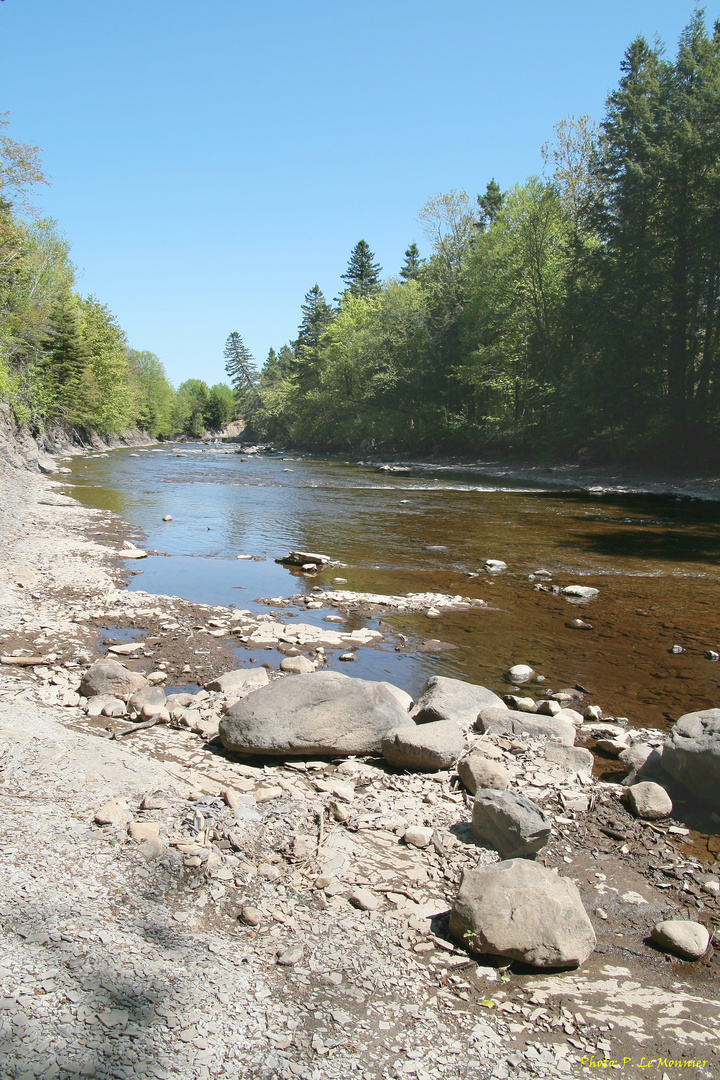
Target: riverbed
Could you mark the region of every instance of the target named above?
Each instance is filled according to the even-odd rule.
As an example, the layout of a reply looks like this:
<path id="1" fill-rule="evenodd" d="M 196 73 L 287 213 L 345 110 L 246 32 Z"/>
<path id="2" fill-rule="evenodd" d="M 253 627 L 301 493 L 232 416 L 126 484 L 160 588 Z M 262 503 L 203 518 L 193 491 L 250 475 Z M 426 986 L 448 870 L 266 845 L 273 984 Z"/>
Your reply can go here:
<path id="1" fill-rule="evenodd" d="M 720 668 L 707 654 L 720 651 L 720 504 L 714 501 L 579 487 L 574 476 L 554 477 L 552 483 L 448 465 L 412 464 L 397 472 L 372 463 L 282 455 L 236 453 L 230 448 L 180 444 L 88 455 L 70 460 L 65 491 L 87 505 L 116 512 L 137 531 L 138 543 L 159 554 L 134 564 L 131 588 L 259 612 L 276 610 L 261 600 L 298 598 L 277 610 L 320 625 L 333 608 L 308 611 L 302 600 L 320 587 L 395 595 L 430 592 L 485 600 L 485 605 L 440 614 L 375 612 L 362 609 L 345 612 L 347 627 L 382 629 L 383 639 L 377 646 L 357 648 L 352 665 L 339 661 L 341 650 L 327 649 L 328 665 L 358 676 L 389 679 L 416 697 L 428 674 L 454 675 L 507 693 L 504 673 L 511 664 L 530 664 L 545 681 L 531 684 L 532 695 L 578 685 L 610 715 L 627 717 L 632 726 L 668 728 L 681 713 L 718 705 Z M 293 549 L 324 553 L 337 563 L 313 576 L 274 562 Z M 597 598 L 582 602 L 550 589 L 586 584 L 599 590 Z M 508 569 L 489 574 L 483 569 L 487 559 L 505 561 Z M 280 659 L 261 649 L 255 658 L 265 663 Z M 578 618 L 592 629 L 572 626 Z"/>

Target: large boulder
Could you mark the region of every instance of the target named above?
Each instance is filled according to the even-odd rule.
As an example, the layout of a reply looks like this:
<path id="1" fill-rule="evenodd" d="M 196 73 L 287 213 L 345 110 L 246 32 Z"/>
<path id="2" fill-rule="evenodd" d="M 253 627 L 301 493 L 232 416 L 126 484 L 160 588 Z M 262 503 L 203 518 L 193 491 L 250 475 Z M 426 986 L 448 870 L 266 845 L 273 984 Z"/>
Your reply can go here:
<path id="1" fill-rule="evenodd" d="M 450 930 L 454 937 L 475 952 L 509 958 L 542 968 L 570 968 L 582 964 L 595 948 L 596 938 L 576 885 L 571 881 L 538 864 L 520 858 L 464 871 L 450 918 Z"/>
<path id="2" fill-rule="evenodd" d="M 406 727 L 414 730 L 414 722 L 390 691 L 381 683 L 349 677 L 330 671 L 299 675 L 262 687 L 234 704 L 220 722 L 219 735 L 226 749 L 240 753 L 298 756 L 311 755 L 361 755 L 381 752 L 382 738 L 394 729 Z"/>
<path id="3" fill-rule="evenodd" d="M 665 771 L 676 779 L 698 799 L 720 809 L 720 709 L 714 708 L 682 715 L 673 727 L 664 745 L 662 764 Z"/>
<path id="4" fill-rule="evenodd" d="M 257 688 L 268 685 L 269 681 L 267 669 L 263 667 L 257 668 L 244 668 L 231 670 L 209 681 L 205 687 L 208 691 L 220 692 L 230 696 L 237 696 L 244 695 Z"/>
<path id="5" fill-rule="evenodd" d="M 483 789 L 477 793 L 473 806 L 472 832 L 475 837 L 483 846 L 488 846 L 498 851 L 503 859 L 512 859 L 532 856 L 545 846 L 550 836 L 551 822 L 545 813 L 534 803 L 526 797 L 507 791 Z"/>
<path id="6" fill-rule="evenodd" d="M 97 661 L 86 671 L 81 684 L 81 694 L 88 698 L 98 695 L 111 695 L 117 697 L 127 697 L 144 688 L 148 684 L 145 676 L 140 673 L 130 671 L 117 661 L 108 658 Z"/>
<path id="7" fill-rule="evenodd" d="M 573 746 L 576 736 L 576 727 L 554 717 L 525 713 L 508 709 L 503 705 L 503 709 L 492 707 L 484 707 L 479 712 L 476 725 L 479 730 L 491 734 L 503 734 L 524 735 L 534 738 L 544 738 L 556 740 L 567 746 Z"/>
<path id="8" fill-rule="evenodd" d="M 490 707 L 507 710 L 501 698 L 483 686 L 441 676 L 431 676 L 426 682 L 413 714 L 415 721 L 420 724 L 441 721 L 453 721 L 465 729 L 473 725 L 481 708 Z"/>
<path id="9" fill-rule="evenodd" d="M 386 761 L 394 767 L 420 771 L 434 771 L 448 768 L 453 765 L 463 751 L 464 745 L 463 737 L 456 723 L 448 720 L 409 727 L 406 725 L 389 733 L 382 740 L 382 754 Z"/>

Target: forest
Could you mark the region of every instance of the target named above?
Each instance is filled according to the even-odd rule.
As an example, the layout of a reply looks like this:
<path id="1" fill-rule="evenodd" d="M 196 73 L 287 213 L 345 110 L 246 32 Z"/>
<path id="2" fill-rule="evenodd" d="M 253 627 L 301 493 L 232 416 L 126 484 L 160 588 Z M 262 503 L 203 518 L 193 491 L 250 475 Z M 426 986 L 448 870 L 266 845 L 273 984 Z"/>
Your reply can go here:
<path id="1" fill-rule="evenodd" d="M 298 446 L 337 450 L 372 448 L 407 452 L 471 454 L 488 448 L 533 456 L 588 454 L 608 459 L 643 453 L 651 460 L 703 459 L 719 447 L 720 427 L 720 26 L 708 34 L 702 12 L 696 13 L 680 39 L 675 61 L 668 60 L 661 47 L 638 37 L 624 54 L 618 87 L 609 96 L 601 123 L 571 116 L 555 126 L 553 139 L 542 148 L 543 172 L 503 192 L 493 179 L 475 200 L 463 190 L 432 196 L 417 216 L 431 253 L 423 260 L 415 243 L 409 244 L 399 278 L 384 279 L 365 240 L 355 246 L 344 279 L 347 287 L 336 303 L 328 303 L 316 284 L 306 293 L 297 338 L 267 357 L 252 395 L 245 391 L 244 409 L 253 434 Z"/>
<path id="2" fill-rule="evenodd" d="M 557 124 L 542 152 L 543 172 L 503 191 L 493 178 L 476 197 L 460 189 L 430 197 L 417 216 L 428 256 L 410 242 L 398 277 L 386 278 L 364 238 L 352 250 L 339 297 L 328 301 L 316 283 L 305 295 L 296 339 L 269 353 L 260 371 L 237 331 L 229 335 L 224 353 L 230 386 L 191 379 L 174 390 L 157 355 L 132 349 L 111 311 L 96 298 L 78 295 L 68 244 L 55 223 L 33 213 L 31 191 L 44 182 L 37 149 L 12 141 L 4 118 L 0 130 L 0 397 L 9 401 L 18 420 L 37 429 L 53 421 L 81 431 L 120 432 L 136 427 L 159 439 L 182 432 L 195 437 L 242 416 L 249 437 L 314 450 L 468 455 L 486 451 L 546 458 L 588 456 L 612 460 L 641 454 L 654 461 L 703 461 L 720 446 L 720 24 L 709 31 L 699 10 L 681 36 L 675 59 L 640 36 L 628 47 L 601 121 L 571 116 Z"/>

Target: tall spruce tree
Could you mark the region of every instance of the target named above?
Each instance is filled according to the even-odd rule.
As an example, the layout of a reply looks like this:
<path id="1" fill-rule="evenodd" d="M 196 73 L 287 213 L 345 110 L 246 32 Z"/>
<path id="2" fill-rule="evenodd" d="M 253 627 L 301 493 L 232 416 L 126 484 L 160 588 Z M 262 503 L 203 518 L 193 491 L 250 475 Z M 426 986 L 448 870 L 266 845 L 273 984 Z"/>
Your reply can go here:
<path id="1" fill-rule="evenodd" d="M 42 362 L 43 379 L 51 401 L 49 409 L 51 415 L 61 417 L 73 424 L 82 425 L 85 418 L 86 395 L 83 391 L 90 359 L 89 351 L 82 335 L 78 299 L 72 292 L 59 297 L 53 307 L 50 318 L 50 329 Z"/>
<path id="2" fill-rule="evenodd" d="M 479 221 L 480 228 L 486 228 L 493 224 L 496 220 L 502 208 L 505 197 L 496 181 L 493 177 L 486 186 L 486 190 L 484 195 L 477 195 L 477 202 L 480 208 Z"/>
<path id="3" fill-rule="evenodd" d="M 380 264 L 373 261 L 375 257 L 365 240 L 360 240 L 354 247 L 349 261 L 347 271 L 340 277 L 347 283 L 348 291 L 352 296 L 366 299 L 377 293 L 380 288 L 379 274 L 381 270 Z"/>
<path id="4" fill-rule="evenodd" d="M 333 310 L 327 302 L 317 283 L 305 294 L 304 302 L 301 306 L 302 318 L 295 344 L 296 353 L 301 357 L 304 350 L 317 351 L 322 335 L 331 323 L 333 316 Z"/>
<path id="5" fill-rule="evenodd" d="M 406 282 L 412 280 L 418 280 L 420 274 L 420 270 L 424 261 L 421 257 L 417 244 L 413 241 L 406 250 L 404 254 L 405 261 L 399 273 L 400 277 Z"/>
<path id="6" fill-rule="evenodd" d="M 244 344 L 239 332 L 232 332 L 227 338 L 224 351 L 225 363 L 225 369 L 239 403 L 247 392 L 254 389 L 257 381 L 257 370 L 255 360 Z"/>

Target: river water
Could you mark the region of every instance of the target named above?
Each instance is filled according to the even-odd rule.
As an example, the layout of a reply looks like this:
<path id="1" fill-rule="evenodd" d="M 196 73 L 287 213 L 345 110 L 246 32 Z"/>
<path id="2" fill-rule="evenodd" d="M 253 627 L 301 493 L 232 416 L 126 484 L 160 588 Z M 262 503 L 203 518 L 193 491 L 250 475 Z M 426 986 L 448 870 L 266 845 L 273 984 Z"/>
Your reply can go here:
<path id="1" fill-rule="evenodd" d="M 341 664 L 331 650 L 329 665 L 356 676 L 389 679 L 416 697 L 425 678 L 434 673 L 463 678 L 506 693 L 505 670 L 514 663 L 528 663 L 546 679 L 533 693 L 581 684 L 607 714 L 627 717 L 632 726 L 666 728 L 683 712 L 720 705 L 720 664 L 705 658 L 708 650 L 720 651 L 720 507 L 718 503 L 634 494 L 573 490 L 497 478 L 469 468 L 413 464 L 407 472 L 383 472 L 376 466 L 334 459 L 302 459 L 276 454 L 244 456 L 219 449 L 181 445 L 152 450 L 120 450 L 73 459 L 65 491 L 88 505 L 114 511 L 143 534 L 145 547 L 165 553 L 137 563 L 130 588 L 181 596 L 191 601 L 268 612 L 258 599 L 308 593 L 340 574 L 349 582 L 339 588 L 389 594 L 431 591 L 484 599 L 488 607 L 429 618 L 424 614 L 350 615 L 349 626 L 381 626 L 386 636 L 378 648 L 359 648 L 354 664 Z M 274 562 L 294 548 L 326 554 L 348 566 L 311 577 Z M 549 570 L 556 585 L 587 584 L 600 589 L 597 599 L 582 602 L 538 589 L 537 569 Z M 486 559 L 505 560 L 508 570 L 490 575 L 481 569 Z M 318 622 L 329 610 L 307 613 L 301 604 L 302 620 Z M 577 617 L 591 624 L 592 630 L 578 630 L 569 625 Z M 262 661 L 281 659 L 264 652 Z M 427 640 L 444 642 L 442 651 Z"/>

